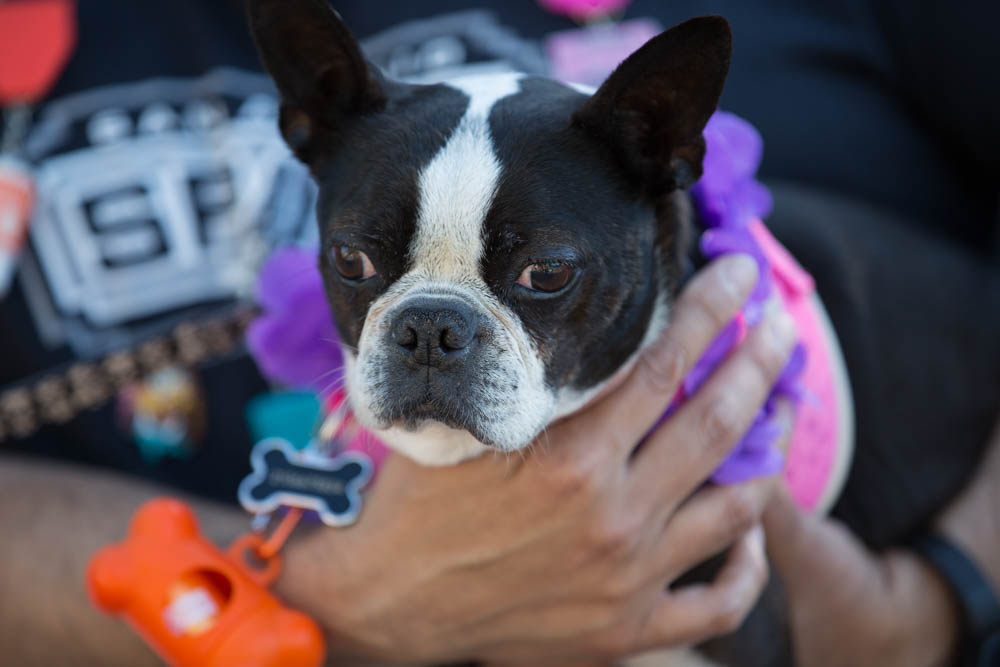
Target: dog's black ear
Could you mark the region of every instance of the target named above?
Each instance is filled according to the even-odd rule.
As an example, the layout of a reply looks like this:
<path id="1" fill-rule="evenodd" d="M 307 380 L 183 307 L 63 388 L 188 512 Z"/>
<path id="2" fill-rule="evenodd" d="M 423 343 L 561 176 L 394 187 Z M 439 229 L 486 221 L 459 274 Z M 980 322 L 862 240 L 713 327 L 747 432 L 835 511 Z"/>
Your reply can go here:
<path id="1" fill-rule="evenodd" d="M 718 102 L 729 66 L 732 47 L 731 32 L 727 21 L 721 17 L 711 16 L 691 19 L 653 38 L 619 65 L 598 90 L 574 115 L 574 123 L 611 147 L 618 155 L 628 170 L 642 182 L 645 189 L 653 196 L 692 185 L 701 175 L 705 147 L 702 131 Z"/>
<path id="2" fill-rule="evenodd" d="M 281 95 L 280 127 L 285 140 L 300 159 L 312 166 L 316 151 L 335 138 L 338 128 L 352 116 L 379 110 L 386 105 L 386 85 L 380 72 L 364 58 L 357 42 L 339 16 L 325 0 L 246 0 L 248 21 L 263 64 L 273 77 Z"/>

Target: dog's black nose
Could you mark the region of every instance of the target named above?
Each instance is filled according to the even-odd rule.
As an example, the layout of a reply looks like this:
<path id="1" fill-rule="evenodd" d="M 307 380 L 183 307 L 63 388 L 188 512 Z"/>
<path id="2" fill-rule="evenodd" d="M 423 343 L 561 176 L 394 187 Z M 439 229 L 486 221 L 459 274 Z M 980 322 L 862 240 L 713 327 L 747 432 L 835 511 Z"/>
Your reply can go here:
<path id="1" fill-rule="evenodd" d="M 418 364 L 435 367 L 445 365 L 464 357 L 474 345 L 479 319 L 475 311 L 459 299 L 452 297 L 419 297 L 408 301 L 400 312 L 394 317 L 391 327 L 391 336 L 397 350 Z"/>

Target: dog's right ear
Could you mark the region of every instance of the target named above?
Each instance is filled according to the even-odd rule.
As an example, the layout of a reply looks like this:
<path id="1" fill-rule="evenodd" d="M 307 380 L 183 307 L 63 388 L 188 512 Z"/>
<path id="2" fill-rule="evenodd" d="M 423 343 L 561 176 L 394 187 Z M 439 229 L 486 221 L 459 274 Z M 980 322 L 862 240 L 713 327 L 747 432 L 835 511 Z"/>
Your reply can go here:
<path id="1" fill-rule="evenodd" d="M 701 176 L 705 145 L 702 132 L 720 97 L 730 61 L 732 39 L 728 22 L 721 17 L 710 16 L 691 19 L 653 38 L 622 62 L 597 91 L 574 115 L 573 123 L 611 147 L 624 165 L 654 198 L 673 189 L 690 187 Z"/>
<path id="2" fill-rule="evenodd" d="M 282 98 L 279 125 L 284 138 L 299 159 L 315 169 L 319 151 L 334 142 L 339 131 L 352 117 L 379 110 L 386 105 L 386 84 L 380 72 L 364 58 L 358 44 L 339 16 L 325 0 L 246 0 L 249 25 L 263 63 L 275 81 Z"/>

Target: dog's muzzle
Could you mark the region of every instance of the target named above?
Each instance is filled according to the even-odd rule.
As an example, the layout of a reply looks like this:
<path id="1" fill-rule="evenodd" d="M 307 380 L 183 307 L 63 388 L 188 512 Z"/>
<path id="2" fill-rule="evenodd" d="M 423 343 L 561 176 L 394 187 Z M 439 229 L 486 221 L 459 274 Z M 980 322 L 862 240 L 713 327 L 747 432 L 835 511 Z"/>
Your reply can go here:
<path id="1" fill-rule="evenodd" d="M 399 304 L 389 316 L 389 325 L 384 340 L 384 385 L 378 390 L 381 416 L 388 423 L 399 423 L 408 428 L 418 428 L 424 421 L 432 420 L 481 435 L 482 417 L 481 397 L 489 337 L 483 316 L 467 300 L 451 295 L 425 294 L 408 298 Z"/>

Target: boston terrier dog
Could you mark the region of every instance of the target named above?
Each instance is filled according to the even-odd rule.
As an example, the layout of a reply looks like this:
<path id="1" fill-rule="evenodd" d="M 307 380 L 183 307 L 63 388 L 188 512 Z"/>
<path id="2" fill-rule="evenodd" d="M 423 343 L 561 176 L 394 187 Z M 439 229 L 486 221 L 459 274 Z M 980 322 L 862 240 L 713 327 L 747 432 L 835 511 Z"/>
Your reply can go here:
<path id="1" fill-rule="evenodd" d="M 419 86 L 392 80 L 368 63 L 347 28 L 324 0 L 248 0 L 251 28 L 262 58 L 281 94 L 280 133 L 319 183 L 320 269 L 345 352 L 345 380 L 350 403 L 359 421 L 388 445 L 425 465 L 451 464 L 490 450 L 512 452 L 528 446 L 550 423 L 581 408 L 616 378 L 665 327 L 684 276 L 695 218 L 687 190 L 701 176 L 705 145 L 702 132 L 718 103 L 731 58 L 730 28 L 722 17 L 694 18 L 653 38 L 623 62 L 593 94 L 540 77 L 500 73 Z M 785 225 L 794 252 L 808 259 L 842 340 L 858 408 L 856 456 L 838 513 L 871 546 L 896 542 L 918 527 L 967 480 L 984 445 L 1000 399 L 1000 338 L 999 291 L 982 293 L 998 307 L 982 311 L 980 327 L 966 330 L 964 350 L 949 357 L 954 364 L 926 358 L 955 338 L 941 325 L 968 314 L 927 288 L 965 270 L 955 258 L 939 257 L 937 282 L 918 264 L 930 246 L 889 242 L 887 232 L 851 233 Z M 903 248 L 891 269 L 908 280 L 876 279 L 891 265 L 877 248 Z M 764 652 L 741 650 L 741 665 Z M 886 298 L 872 296 L 879 288 L 899 291 Z M 805 220 L 819 210 L 802 205 Z M 942 427 L 953 436 L 943 448 Z M 894 306 L 913 302 L 924 311 Z M 872 303 L 891 304 L 874 313 Z"/>
<path id="2" fill-rule="evenodd" d="M 701 131 L 717 105 L 729 63 L 731 44 L 728 24 L 721 18 L 694 19 L 655 38 L 626 61 L 592 97 L 551 80 L 514 74 L 478 76 L 437 85 L 409 85 L 390 80 L 368 64 L 348 30 L 323 0 L 250 3 L 254 32 L 263 60 L 281 92 L 280 128 L 285 139 L 318 181 L 322 273 L 341 339 L 347 346 L 344 379 L 356 417 L 390 446 L 424 464 L 450 464 L 492 449 L 511 452 L 527 446 L 549 423 L 578 409 L 664 328 L 679 282 L 691 216 L 685 189 L 699 178 L 705 146 Z"/>

